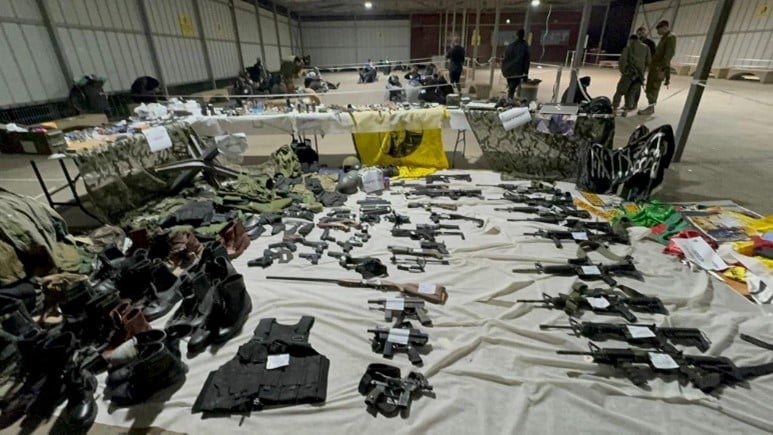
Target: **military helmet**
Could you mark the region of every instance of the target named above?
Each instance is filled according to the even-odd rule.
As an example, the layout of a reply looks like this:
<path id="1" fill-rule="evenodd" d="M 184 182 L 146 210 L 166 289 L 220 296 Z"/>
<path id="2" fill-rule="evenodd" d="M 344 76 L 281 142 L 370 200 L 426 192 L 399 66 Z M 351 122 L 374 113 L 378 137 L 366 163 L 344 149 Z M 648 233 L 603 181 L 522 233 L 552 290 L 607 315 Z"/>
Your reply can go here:
<path id="1" fill-rule="evenodd" d="M 343 170 L 347 172 L 353 169 L 356 170 L 360 169 L 361 165 L 361 163 L 359 159 L 355 156 L 349 156 L 343 159 L 342 166 Z"/>
<path id="2" fill-rule="evenodd" d="M 349 195 L 357 192 L 361 182 L 359 172 L 355 170 L 351 170 L 344 175 L 340 178 L 336 187 L 336 191 L 340 193 Z"/>

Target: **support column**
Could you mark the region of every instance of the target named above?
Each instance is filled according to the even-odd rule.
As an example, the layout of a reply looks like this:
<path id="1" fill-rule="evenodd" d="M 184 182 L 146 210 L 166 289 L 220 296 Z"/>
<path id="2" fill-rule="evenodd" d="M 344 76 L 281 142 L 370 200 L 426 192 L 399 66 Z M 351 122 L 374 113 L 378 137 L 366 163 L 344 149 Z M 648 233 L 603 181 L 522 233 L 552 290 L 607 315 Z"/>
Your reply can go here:
<path id="1" fill-rule="evenodd" d="M 574 57 L 572 61 L 571 69 L 570 82 L 568 93 L 568 101 L 574 101 L 575 93 L 577 92 L 578 74 L 578 70 L 582 63 L 584 56 L 587 32 L 589 22 L 592 8 L 591 0 L 584 0 L 583 12 L 577 39 L 576 49 Z"/>
<path id="2" fill-rule="evenodd" d="M 601 32 L 599 43 L 597 49 L 598 49 L 596 57 L 596 64 L 598 64 L 602 49 L 603 45 L 604 39 L 608 18 L 609 11 L 611 2 L 607 2 L 606 8 L 603 22 Z"/>
<path id="3" fill-rule="evenodd" d="M 670 28 L 673 30 L 675 25 L 679 10 L 681 4 L 681 0 L 676 0 L 676 4 L 674 8 L 673 16 L 671 20 L 671 24 Z"/>
<path id="4" fill-rule="evenodd" d="M 462 21 L 461 42 L 462 46 L 466 49 L 468 44 L 467 43 L 467 12 L 466 3 L 463 9 Z"/>
<path id="5" fill-rule="evenodd" d="M 303 39 L 302 23 L 301 18 L 299 15 L 297 20 L 298 24 L 298 33 L 301 52 L 301 55 L 305 55 L 305 47 Z"/>
<path id="6" fill-rule="evenodd" d="M 205 66 L 207 71 L 208 78 L 213 90 L 217 87 L 212 66 L 210 55 L 206 43 L 206 38 L 204 34 L 204 29 L 200 6 L 200 0 L 193 0 L 194 8 L 194 13 L 202 49 L 204 57 Z"/>
<path id="7" fill-rule="evenodd" d="M 481 5 L 484 0 L 477 0 L 475 28 L 473 35 L 477 34 L 480 35 L 480 19 Z M 473 62 L 472 77 L 473 83 L 475 78 L 477 60 L 479 47 L 479 43 L 473 46 Z"/>
<path id="8" fill-rule="evenodd" d="M 439 19 L 437 27 L 438 29 L 438 48 L 437 52 L 439 56 L 442 52 L 442 45 L 443 35 L 442 31 L 443 15 L 441 12 L 438 17 Z"/>
<path id="9" fill-rule="evenodd" d="M 532 7 L 528 1 L 526 4 L 526 10 L 524 20 L 523 29 L 525 34 L 524 36 L 526 39 L 527 43 L 531 43 L 528 38 L 529 38 L 531 14 L 531 9 Z"/>
<path id="10" fill-rule="evenodd" d="M 491 43 L 492 45 L 492 50 L 490 64 L 489 89 L 489 98 L 492 96 L 493 92 L 494 70 L 495 72 L 497 54 L 498 44 L 498 37 L 501 9 L 501 0 L 496 0 L 495 20 Z"/>
<path id="11" fill-rule="evenodd" d="M 280 36 L 278 18 L 276 3 L 274 1 L 273 6 L 273 15 L 275 27 L 277 43 L 278 50 L 280 62 L 280 66 L 283 59 L 282 52 Z"/>
<path id="12" fill-rule="evenodd" d="M 631 29 L 628 35 L 629 36 L 635 33 L 637 28 L 636 26 L 639 12 L 641 6 L 642 0 L 637 0 L 637 1 L 632 22 Z"/>
<path id="13" fill-rule="evenodd" d="M 295 49 L 294 40 L 293 34 L 294 34 L 291 17 L 292 13 L 288 10 L 288 29 L 290 36 L 290 45 L 291 53 L 295 55 L 299 55 L 298 54 Z"/>
<path id="14" fill-rule="evenodd" d="M 74 80 L 73 73 L 63 54 L 61 41 L 58 34 L 55 29 L 52 21 L 49 7 L 47 1 L 43 0 L 37 0 L 37 4 L 45 26 L 53 47 L 55 55 L 69 90 L 74 85 Z M 140 0 L 140 4 L 144 2 L 144 0 Z"/>
<path id="15" fill-rule="evenodd" d="M 238 24 L 236 17 L 236 11 L 235 0 L 231 0 L 229 5 L 231 12 L 232 20 L 235 36 L 237 47 L 237 51 L 239 63 L 242 70 L 245 68 L 245 64 L 243 56 L 242 49 L 241 40 L 239 31 Z"/>
<path id="16" fill-rule="evenodd" d="M 449 14 L 448 10 L 446 10 L 445 19 L 445 21 L 443 33 L 443 46 L 439 55 L 444 55 L 446 50 L 448 46 L 448 28 Z"/>
<path id="17" fill-rule="evenodd" d="M 151 60 L 158 78 L 161 83 L 164 95 L 168 97 L 168 89 L 166 79 L 161 66 L 160 58 L 158 54 L 158 49 L 152 35 L 149 22 L 147 8 L 145 0 L 139 0 L 138 3 L 139 11 L 144 33 L 150 50 Z M 46 2 L 43 0 L 37 0 L 42 3 Z"/>
<path id="18" fill-rule="evenodd" d="M 714 13 L 698 63 L 679 123 L 676 130 L 676 151 L 674 157 L 674 162 L 680 162 L 687 141 L 704 91 L 702 84 L 705 84 L 708 78 L 730 14 L 734 0 L 717 0 Z"/>
<path id="19" fill-rule="evenodd" d="M 259 41 L 261 52 L 261 60 L 264 68 L 268 68 L 267 64 L 266 53 L 264 44 L 263 40 L 264 40 L 262 29 L 260 11 L 259 5 L 257 1 L 254 4 L 255 14 L 259 36 Z"/>
<path id="20" fill-rule="evenodd" d="M 454 0 L 454 4 L 452 18 L 453 23 L 452 24 L 452 32 L 451 30 L 452 39 L 457 36 L 456 35 L 456 1 Z"/>

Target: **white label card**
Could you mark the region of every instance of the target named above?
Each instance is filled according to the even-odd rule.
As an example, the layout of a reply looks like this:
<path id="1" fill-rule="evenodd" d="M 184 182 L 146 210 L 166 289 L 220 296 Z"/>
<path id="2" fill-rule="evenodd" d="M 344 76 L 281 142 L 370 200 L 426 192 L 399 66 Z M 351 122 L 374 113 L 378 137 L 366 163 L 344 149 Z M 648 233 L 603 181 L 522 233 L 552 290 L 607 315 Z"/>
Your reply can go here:
<path id="1" fill-rule="evenodd" d="M 651 364 L 654 368 L 664 370 L 669 370 L 678 369 L 679 365 L 674 360 L 671 356 L 665 353 L 651 352 L 648 353 Z"/>
<path id="2" fill-rule="evenodd" d="M 384 186 L 383 173 L 379 170 L 368 170 L 361 174 L 362 181 L 363 185 L 363 190 L 367 193 L 375 192 L 384 190 Z"/>
<path id="3" fill-rule="evenodd" d="M 385 308 L 386 310 L 397 311 L 404 311 L 404 306 L 405 300 L 402 298 L 386 298 Z"/>
<path id="4" fill-rule="evenodd" d="M 643 326 L 629 325 L 625 325 L 631 338 L 651 338 L 656 336 L 649 327 Z"/>
<path id="5" fill-rule="evenodd" d="M 171 147 L 172 143 L 171 139 L 166 128 L 162 126 L 158 126 L 145 129 L 143 133 L 147 140 L 151 152 L 157 152 Z"/>
<path id="6" fill-rule="evenodd" d="M 684 253 L 686 259 L 696 264 L 702 268 L 708 270 L 721 271 L 729 267 L 707 242 L 701 237 L 682 239 L 675 238 L 671 239 Z"/>
<path id="7" fill-rule="evenodd" d="M 289 365 L 289 358 L 290 358 L 289 354 L 280 354 L 276 355 L 268 355 L 266 365 L 266 369 L 270 370 L 283 367 Z"/>
<path id="8" fill-rule="evenodd" d="M 606 298 L 602 297 L 587 297 L 586 299 L 590 306 L 595 309 L 604 309 L 610 306 L 609 302 Z"/>
<path id="9" fill-rule="evenodd" d="M 436 291 L 437 287 L 435 284 L 429 283 L 420 283 L 418 289 L 419 293 L 426 294 L 434 294 Z"/>
<path id="10" fill-rule="evenodd" d="M 388 335 L 387 340 L 389 342 L 397 344 L 407 345 L 409 340 L 410 330 L 407 329 L 391 328 Z"/>
<path id="11" fill-rule="evenodd" d="M 586 232 L 572 232 L 572 237 L 574 240 L 585 241 L 583 240 L 588 240 L 588 236 Z"/>
<path id="12" fill-rule="evenodd" d="M 581 266 L 583 276 L 584 275 L 601 275 L 601 271 L 597 266 L 593 265 L 589 266 Z"/>

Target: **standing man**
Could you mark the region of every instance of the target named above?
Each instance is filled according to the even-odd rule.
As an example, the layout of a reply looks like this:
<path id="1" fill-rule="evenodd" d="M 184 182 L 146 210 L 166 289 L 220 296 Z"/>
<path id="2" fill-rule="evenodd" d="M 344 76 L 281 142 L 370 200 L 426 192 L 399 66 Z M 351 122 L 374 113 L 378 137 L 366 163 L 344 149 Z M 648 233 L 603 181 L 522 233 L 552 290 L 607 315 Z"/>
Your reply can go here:
<path id="1" fill-rule="evenodd" d="M 638 111 L 638 115 L 653 115 L 655 110 L 654 107 L 657 102 L 660 89 L 664 79 L 668 85 L 670 74 L 670 63 L 675 53 L 676 45 L 676 38 L 670 31 L 670 25 L 668 21 L 664 20 L 659 22 L 656 28 L 657 32 L 661 37 L 658 43 L 649 68 L 645 90 L 649 105 L 644 109 Z"/>
<path id="2" fill-rule="evenodd" d="M 449 74 L 451 83 L 460 94 L 461 92 L 460 79 L 463 71 L 463 67 L 465 59 L 465 50 L 461 45 L 458 37 L 453 37 L 452 46 L 446 56 L 449 62 Z"/>
<path id="3" fill-rule="evenodd" d="M 650 62 L 650 52 L 647 46 L 640 42 L 637 35 L 631 35 L 627 46 L 623 49 L 619 63 L 619 68 L 621 75 L 612 103 L 615 110 L 619 108 L 621 97 L 625 96 L 625 104 L 624 111 L 635 110 L 646 72 Z"/>
<path id="4" fill-rule="evenodd" d="M 530 62 L 529 48 L 524 38 L 525 33 L 522 29 L 517 31 L 517 39 L 506 48 L 501 69 L 504 76 L 507 80 L 508 86 L 508 98 L 513 99 L 516 89 L 522 81 L 527 79 L 529 70 Z"/>
<path id="5" fill-rule="evenodd" d="M 654 56 L 656 49 L 656 44 L 649 37 L 649 31 L 643 26 L 637 29 L 636 34 L 640 42 L 647 46 L 649 48 L 651 57 Z"/>

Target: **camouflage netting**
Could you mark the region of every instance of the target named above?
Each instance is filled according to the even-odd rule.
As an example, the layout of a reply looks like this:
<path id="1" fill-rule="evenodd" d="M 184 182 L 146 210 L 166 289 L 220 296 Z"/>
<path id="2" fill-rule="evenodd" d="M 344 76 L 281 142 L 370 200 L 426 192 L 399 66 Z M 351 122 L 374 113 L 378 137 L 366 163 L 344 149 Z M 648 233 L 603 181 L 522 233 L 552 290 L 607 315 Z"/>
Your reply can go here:
<path id="1" fill-rule="evenodd" d="M 178 173 L 157 174 L 151 168 L 161 164 L 191 158 L 190 152 L 188 148 L 189 136 L 192 132 L 189 127 L 181 123 L 166 125 L 172 142 L 171 148 L 152 153 L 144 135 L 138 134 L 123 138 L 113 143 L 97 148 L 80 151 L 74 156 L 90 199 L 94 207 L 106 220 L 113 221 L 127 211 L 135 209 L 153 199 L 163 196 L 169 184 Z"/>
<path id="2" fill-rule="evenodd" d="M 188 125 L 180 123 L 166 125 L 172 142 L 172 147 L 156 152 L 151 152 L 144 134 L 136 134 L 100 148 L 81 151 L 74 155 L 90 199 L 94 207 L 106 220 L 116 222 L 127 212 L 138 210 L 162 199 L 168 194 L 170 184 L 179 174 L 178 170 L 158 173 L 153 170 L 155 166 L 192 158 L 189 148 L 190 139 L 195 133 Z M 223 188 L 224 194 L 232 189 L 238 192 L 248 185 L 255 187 L 242 193 L 256 203 L 270 202 L 275 199 L 271 183 L 267 179 L 293 178 L 302 174 L 299 161 L 289 146 L 283 146 L 273 153 L 268 161 L 256 166 L 241 166 L 221 162 L 221 164 L 244 174 L 232 184 L 226 183 Z"/>
<path id="3" fill-rule="evenodd" d="M 580 117 L 574 126 L 574 134 L 570 136 L 544 133 L 537 130 L 537 124 L 532 122 L 510 131 L 505 130 L 496 111 L 465 110 L 471 128 L 491 169 L 497 171 L 510 178 L 540 179 L 549 181 L 562 180 L 574 180 L 579 169 L 578 158 L 581 148 L 593 143 L 599 143 L 610 147 L 614 134 L 614 119 Z"/>

